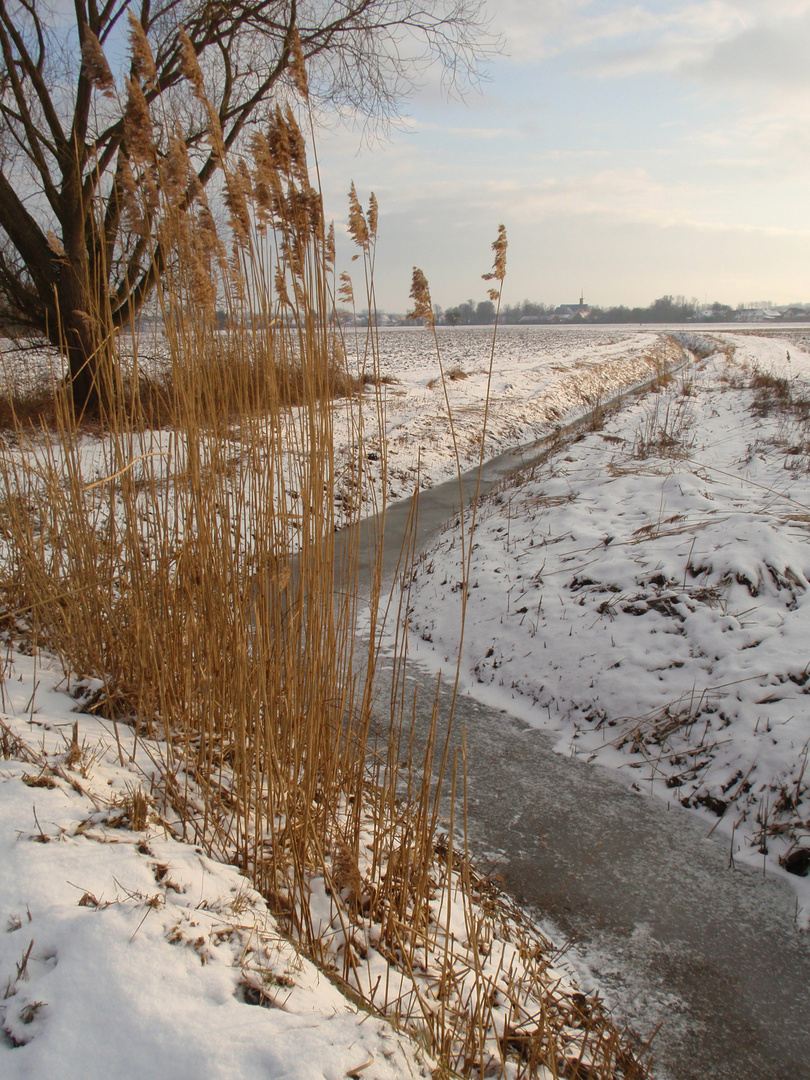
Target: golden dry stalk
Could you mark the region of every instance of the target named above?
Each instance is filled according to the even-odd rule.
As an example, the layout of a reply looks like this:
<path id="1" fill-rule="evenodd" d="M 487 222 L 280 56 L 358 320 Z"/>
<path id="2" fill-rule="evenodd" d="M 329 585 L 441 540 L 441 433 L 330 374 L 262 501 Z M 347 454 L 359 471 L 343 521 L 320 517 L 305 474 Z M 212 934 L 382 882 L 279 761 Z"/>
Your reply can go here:
<path id="1" fill-rule="evenodd" d="M 414 303 L 414 310 L 406 314 L 409 319 L 415 319 L 420 318 L 424 320 L 426 325 L 432 328 L 435 324 L 435 320 L 428 283 L 423 271 L 417 267 L 413 267 L 412 283 L 410 296 Z"/>

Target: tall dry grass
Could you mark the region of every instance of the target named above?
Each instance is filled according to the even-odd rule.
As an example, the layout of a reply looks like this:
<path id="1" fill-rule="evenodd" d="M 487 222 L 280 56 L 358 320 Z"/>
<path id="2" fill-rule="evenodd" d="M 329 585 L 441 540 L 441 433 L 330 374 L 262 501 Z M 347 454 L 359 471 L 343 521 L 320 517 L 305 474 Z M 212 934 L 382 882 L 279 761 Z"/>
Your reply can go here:
<path id="1" fill-rule="evenodd" d="M 137 333 L 133 334 L 125 379 L 122 364 L 102 365 L 103 436 L 92 440 L 75 426 L 67 394 L 57 398 L 55 423 L 37 431 L 18 419 L 15 452 L 2 457 L 6 607 L 25 614 L 38 638 L 49 643 L 73 677 L 93 676 L 104 684 L 97 706 L 166 741 L 167 796 L 183 807 L 187 834 L 238 863 L 265 890 L 301 895 L 312 865 L 324 865 L 333 842 L 352 843 L 362 815 L 365 727 L 354 654 L 356 611 L 351 549 L 337 568 L 335 542 L 333 399 L 353 386 L 334 327 L 322 314 L 330 310 L 332 251 L 294 117 L 278 112 L 266 138 L 254 140 L 254 158 L 222 172 L 231 246 L 227 251 L 206 205 L 187 206 L 184 183 L 162 177 L 163 214 L 158 237 L 165 265 L 156 295 L 166 334 L 163 369 L 144 372 Z M 220 330 L 216 304 L 226 303 L 229 329 Z M 273 298 L 267 279 L 271 257 L 274 268 Z M 334 590 L 336 576 L 349 587 Z"/>
<path id="2" fill-rule="evenodd" d="M 156 222 L 157 306 L 165 329 L 164 358 L 157 368 L 136 331 L 125 339 L 105 332 L 101 431 L 78 426 L 67 394 L 54 395 L 53 416 L 38 425 L 18 413 L 0 454 L 1 546 L 0 584 L 7 623 L 57 653 L 82 702 L 161 748 L 150 795 L 154 807 L 188 839 L 241 866 L 297 941 L 367 1003 L 417 1032 L 444 1075 L 491 1075 L 512 1058 L 514 1076 L 608 1076 L 629 1057 L 601 1009 L 550 1004 L 542 950 L 519 920 L 505 924 L 481 879 L 453 847 L 461 823 L 452 818 L 445 838 L 438 838 L 443 780 L 463 787 L 462 767 L 432 730 L 418 758 L 412 729 L 417 706 L 404 687 L 406 597 L 398 600 L 395 674 L 379 748 L 371 736 L 380 630 L 381 548 L 371 574 L 371 600 L 365 636 L 358 635 L 358 530 L 336 545 L 334 424 L 336 407 L 346 409 L 356 451 L 354 479 L 359 495 L 365 490 L 364 408 L 374 410 L 375 453 L 385 426 L 383 394 L 376 393 L 365 407 L 356 387 L 379 381 L 379 353 L 373 326 L 362 344 L 360 370 L 349 371 L 334 312 L 334 241 L 309 175 L 303 138 L 291 112 L 278 111 L 265 133 L 252 137 L 250 156 L 234 162 L 221 154 L 224 230 L 193 180 L 187 150 L 177 138 L 161 158 L 145 133 L 135 165 L 152 175 L 152 203 L 125 207 L 135 232 Z M 372 310 L 377 207 L 362 208 L 352 186 L 349 221 Z M 497 928 L 510 939 L 496 965 L 488 961 Z M 503 279 L 506 237 L 500 236 L 493 277 Z M 343 276 L 338 292 L 345 302 L 352 286 Z M 216 311 L 224 305 L 228 317 L 225 331 Z"/>

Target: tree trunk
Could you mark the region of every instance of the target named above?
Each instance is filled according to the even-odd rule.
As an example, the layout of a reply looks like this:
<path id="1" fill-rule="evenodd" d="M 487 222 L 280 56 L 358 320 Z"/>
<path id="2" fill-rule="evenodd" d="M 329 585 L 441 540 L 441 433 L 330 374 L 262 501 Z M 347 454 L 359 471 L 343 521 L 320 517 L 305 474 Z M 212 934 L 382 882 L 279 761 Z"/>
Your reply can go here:
<path id="1" fill-rule="evenodd" d="M 66 358 L 68 366 L 67 377 L 76 420 L 92 415 L 98 415 L 100 404 L 98 359 L 100 355 L 100 342 L 94 339 L 99 336 L 92 331 L 94 323 L 91 312 L 86 310 L 91 306 L 79 283 L 73 266 L 64 267 L 57 289 L 59 326 L 49 327 L 49 336 Z"/>
<path id="2" fill-rule="evenodd" d="M 106 281 L 98 280 L 103 267 L 91 264 L 91 253 L 88 249 L 87 235 L 88 225 L 86 209 L 82 203 L 78 172 L 65 185 L 65 203 L 74 210 L 63 218 L 63 244 L 66 257 L 61 266 L 56 291 L 58 306 L 58 327 L 53 328 L 60 348 L 67 359 L 69 384 L 76 421 L 89 416 L 100 416 L 105 406 L 111 404 L 112 387 L 104 361 L 108 358 L 109 337 L 109 313 L 102 310 L 106 297 Z"/>

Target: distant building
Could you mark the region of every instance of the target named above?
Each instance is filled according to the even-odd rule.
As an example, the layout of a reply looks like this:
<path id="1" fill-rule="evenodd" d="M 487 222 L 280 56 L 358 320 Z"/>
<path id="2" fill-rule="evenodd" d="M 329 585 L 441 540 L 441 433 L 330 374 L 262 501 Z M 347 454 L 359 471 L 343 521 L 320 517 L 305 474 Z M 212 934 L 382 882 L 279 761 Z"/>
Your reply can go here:
<path id="1" fill-rule="evenodd" d="M 747 307 L 742 310 L 738 310 L 735 317 L 738 321 L 749 322 L 754 322 L 771 321 L 781 318 L 779 310 L 770 306 L 766 307 Z"/>
<path id="2" fill-rule="evenodd" d="M 558 322 L 569 321 L 585 321 L 590 313 L 590 307 L 584 303 L 584 296 L 581 296 L 578 304 L 572 304 L 560 305 L 554 312 L 552 316 L 552 321 Z"/>

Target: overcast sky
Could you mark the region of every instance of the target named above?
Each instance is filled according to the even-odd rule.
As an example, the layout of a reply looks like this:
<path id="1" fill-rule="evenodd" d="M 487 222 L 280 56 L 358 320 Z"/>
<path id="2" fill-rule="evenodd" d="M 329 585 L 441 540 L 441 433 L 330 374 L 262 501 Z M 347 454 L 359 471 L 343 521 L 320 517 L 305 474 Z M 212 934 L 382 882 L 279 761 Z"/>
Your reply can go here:
<path id="1" fill-rule="evenodd" d="M 462 101 L 446 99 L 430 84 L 410 99 L 403 129 L 369 149 L 358 150 L 358 133 L 335 132 L 321 137 L 320 154 L 327 208 L 338 223 L 346 221 L 346 193 L 352 179 L 364 204 L 373 190 L 381 204 L 376 283 L 379 308 L 399 312 L 406 310 L 413 264 L 426 273 L 434 302 L 446 306 L 487 297 L 481 275 L 491 267 L 491 244 L 502 221 L 510 238 L 504 302 L 529 299 L 558 304 L 584 297 L 592 305 L 645 304 L 666 293 L 725 303 L 810 301 L 810 0 L 488 0 L 494 29 L 502 35 L 505 51 L 489 67 L 489 81 Z"/>

